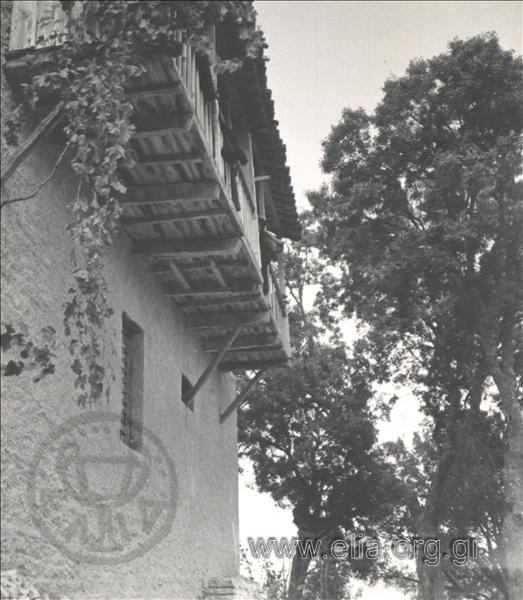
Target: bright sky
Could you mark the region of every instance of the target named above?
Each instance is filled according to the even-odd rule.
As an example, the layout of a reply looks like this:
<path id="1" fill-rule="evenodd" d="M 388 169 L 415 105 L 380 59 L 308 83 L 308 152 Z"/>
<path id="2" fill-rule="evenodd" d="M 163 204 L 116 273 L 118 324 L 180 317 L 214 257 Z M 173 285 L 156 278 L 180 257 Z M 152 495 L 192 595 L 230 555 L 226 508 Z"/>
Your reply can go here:
<path id="1" fill-rule="evenodd" d="M 407 2 L 255 1 L 259 23 L 265 34 L 269 47 L 268 78 L 274 101 L 281 134 L 287 149 L 288 162 L 298 203 L 301 208 L 306 206 L 304 191 L 318 187 L 324 179 L 319 167 L 321 156 L 321 142 L 339 119 L 343 108 L 362 106 L 370 112 L 380 99 L 382 85 L 389 76 L 403 74 L 410 60 L 417 57 L 430 57 L 445 51 L 448 41 L 456 36 L 462 38 L 489 31 L 497 32 L 503 47 L 521 52 L 523 4 L 519 2 L 457 2 Z M 245 547 L 247 536 L 292 536 L 295 532 L 290 512 L 276 508 L 268 495 L 258 493 L 246 485 L 253 480 L 248 472 L 240 479 L 240 541 Z M 393 412 L 391 423 L 384 425 L 382 433 L 386 439 L 408 434 L 415 428 L 418 418 L 413 399 L 406 396 L 402 398 Z M 403 600 L 403 593 L 380 587 L 364 589 L 361 600 Z"/>
<path id="2" fill-rule="evenodd" d="M 497 31 L 503 47 L 522 52 L 522 4 L 518 2 L 427 2 L 407 2 L 257 1 L 258 20 L 269 44 L 267 53 L 270 59 L 268 66 L 269 85 L 272 90 L 282 137 L 287 147 L 287 154 L 298 202 L 304 206 L 303 191 L 318 186 L 322 178 L 319 166 L 321 155 L 321 141 L 340 118 L 342 109 L 348 105 L 372 110 L 381 97 L 382 84 L 390 76 L 403 74 L 410 60 L 420 56 L 428 58 L 444 51 L 448 41 L 454 37 L 467 37 L 486 31 Z"/>

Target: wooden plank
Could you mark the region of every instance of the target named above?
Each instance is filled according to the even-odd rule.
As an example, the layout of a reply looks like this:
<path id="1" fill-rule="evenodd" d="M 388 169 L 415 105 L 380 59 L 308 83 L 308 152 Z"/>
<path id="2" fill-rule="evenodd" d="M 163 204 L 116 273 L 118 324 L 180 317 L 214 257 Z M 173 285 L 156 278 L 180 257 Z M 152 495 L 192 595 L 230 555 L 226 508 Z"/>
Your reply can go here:
<path id="1" fill-rule="evenodd" d="M 194 101 L 195 113 L 198 117 L 201 125 L 202 123 L 201 114 L 200 97 L 199 76 L 199 72 L 196 66 L 196 67 L 195 75 L 196 73 L 195 80 L 195 94 L 193 100 Z"/>
<path id="2" fill-rule="evenodd" d="M 196 86 L 196 82 L 197 74 L 196 70 L 195 53 L 195 49 L 189 46 L 190 70 L 190 85 L 189 89 L 191 97 L 192 104 L 195 105 Z"/>
<path id="3" fill-rule="evenodd" d="M 181 289 L 176 284 L 166 283 L 163 286 L 163 294 L 171 297 L 211 295 L 225 295 L 249 293 L 253 293 L 258 288 L 258 284 L 251 278 L 245 278 L 232 281 L 226 287 L 218 286 L 214 284 L 207 284 L 195 283 L 186 289 Z"/>
<path id="4" fill-rule="evenodd" d="M 187 45 L 183 43 L 182 50 L 182 64 L 181 75 L 184 85 L 187 86 Z"/>
<path id="5" fill-rule="evenodd" d="M 179 152 L 181 153 L 164 154 L 139 158 L 135 161 L 138 166 L 156 166 L 164 164 L 176 164 L 203 163 L 203 156 L 198 152 Z"/>
<path id="6" fill-rule="evenodd" d="M 156 215 L 144 217 L 128 218 L 123 218 L 121 222 L 125 225 L 136 225 L 164 223 L 184 221 L 196 220 L 223 216 L 227 214 L 224 208 L 213 208 L 204 210 L 187 212 L 170 215 Z"/>
<path id="7" fill-rule="evenodd" d="M 254 361 L 256 360 L 244 360 L 240 361 L 234 360 L 228 360 L 220 364 L 219 369 L 222 371 L 245 370 L 253 370 L 272 367 L 278 367 L 282 368 L 287 366 L 288 360 L 287 358 L 282 358 L 280 359 L 269 359 Z"/>
<path id="8" fill-rule="evenodd" d="M 283 292 L 280 286 L 280 282 L 278 277 L 274 270 L 274 269 L 271 263 L 269 263 L 269 269 L 273 287 L 275 291 L 277 299 L 281 309 L 283 316 L 286 316 L 286 300 Z"/>
<path id="9" fill-rule="evenodd" d="M 197 330 L 221 328 L 227 328 L 237 323 L 241 323 L 245 326 L 260 325 L 266 325 L 270 324 L 270 315 L 268 310 L 259 310 L 255 311 L 248 311 L 242 312 L 230 311 L 218 313 L 206 313 L 195 316 L 196 315 L 187 316 L 186 324 L 188 328 Z"/>
<path id="10" fill-rule="evenodd" d="M 225 253 L 236 254 L 241 246 L 241 239 L 236 237 L 222 239 L 220 238 L 212 238 L 184 240 L 154 239 L 133 239 L 132 248 L 133 253 L 148 256 L 160 257 L 159 256 L 178 258 L 182 257 L 199 256 L 213 256 Z"/>
<path id="11" fill-rule="evenodd" d="M 133 137 L 137 139 L 152 137 L 184 131 L 190 130 L 193 124 L 193 113 L 189 112 L 174 112 L 176 113 L 143 117 L 138 116 L 133 118 L 133 124 L 137 127 Z"/>
<path id="12" fill-rule="evenodd" d="M 268 176 L 263 176 L 259 177 L 255 177 L 256 196 L 257 200 L 258 215 L 261 220 L 266 221 L 265 198 L 265 191 L 266 181 L 271 178 Z"/>
<path id="13" fill-rule="evenodd" d="M 285 263 L 284 258 L 284 254 L 283 252 L 278 255 L 277 265 L 278 264 L 277 274 L 277 278 L 278 284 L 283 296 L 284 302 L 286 298 L 285 294 L 286 286 Z M 284 314 L 286 314 L 285 301 L 283 310 Z"/>
<path id="14" fill-rule="evenodd" d="M 158 183 L 129 186 L 126 195 L 119 200 L 123 205 L 130 204 L 173 203 L 188 203 L 196 201 L 211 201 L 219 199 L 220 188 L 219 184 L 215 182 L 185 182 L 183 183 Z"/>
<path id="15" fill-rule="evenodd" d="M 278 342 L 278 336 L 274 333 L 260 333 L 237 337 L 233 344 L 231 346 L 230 351 L 259 348 L 261 350 L 270 347 L 275 349 L 279 349 L 281 345 Z M 222 344 L 223 338 L 208 338 L 202 342 L 203 346 L 205 352 L 215 352 L 219 350 Z"/>
<path id="16" fill-rule="evenodd" d="M 243 190 L 246 196 L 251 210 L 254 216 L 256 213 L 256 204 L 251 192 L 251 190 L 246 177 L 243 171 L 243 167 L 240 165 L 237 171 L 238 172 L 240 181 L 238 182 L 243 186 Z"/>
<path id="17" fill-rule="evenodd" d="M 196 383 L 187 395 L 183 397 L 183 402 L 192 409 L 194 405 L 194 398 L 215 370 L 225 354 L 232 344 L 242 328 L 242 325 L 238 322 L 223 342 L 222 346 L 217 354 L 213 358 Z"/>
<path id="18" fill-rule="evenodd" d="M 236 410 L 240 408 L 245 402 L 250 391 L 253 387 L 260 379 L 265 372 L 267 368 L 263 368 L 258 370 L 254 376 L 250 378 L 246 385 L 233 401 L 229 405 L 220 415 L 219 419 L 221 424 Z"/>
<path id="19" fill-rule="evenodd" d="M 235 165 L 230 165 L 231 188 L 230 186 L 231 199 L 236 210 L 241 212 L 241 206 L 239 198 L 238 187 L 240 184 L 237 173 L 237 169 Z"/>
<path id="20" fill-rule="evenodd" d="M 10 37 L 9 38 L 9 50 L 11 51 L 32 48 L 35 46 L 36 36 L 36 27 L 38 16 L 38 3 L 34 0 L 27 0 L 23 1 L 14 1 L 12 8 Z"/>

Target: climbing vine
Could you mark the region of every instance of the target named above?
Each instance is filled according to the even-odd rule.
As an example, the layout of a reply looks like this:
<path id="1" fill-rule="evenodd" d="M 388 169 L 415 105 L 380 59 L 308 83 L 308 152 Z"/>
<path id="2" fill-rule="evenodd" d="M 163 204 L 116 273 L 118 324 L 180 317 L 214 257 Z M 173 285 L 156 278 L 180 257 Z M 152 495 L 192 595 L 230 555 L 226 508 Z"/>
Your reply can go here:
<path id="1" fill-rule="evenodd" d="M 184 2 L 115 0 L 104 2 L 93 1 L 60 3 L 69 14 L 68 33 L 54 50 L 52 65 L 36 75 L 25 87 L 24 105 L 32 110 L 44 99 L 62 103 L 65 120 L 64 134 L 72 168 L 78 179 L 76 192 L 68 204 L 72 217 L 69 229 L 74 242 L 73 263 L 73 284 L 69 290 L 63 320 L 80 405 L 96 402 L 110 391 L 105 364 L 103 334 L 112 311 L 108 301 L 107 286 L 103 272 L 105 254 L 117 235 L 121 212 L 119 197 L 127 191 L 120 176 L 121 168 L 134 165 L 130 142 L 134 131 L 131 119 L 133 107 L 126 93 L 126 87 L 145 72 L 144 58 L 156 54 L 176 56 L 181 48 L 175 31 L 182 31 L 186 42 L 191 43 L 200 54 L 206 55 L 215 73 L 236 70 L 246 58 L 260 55 L 264 45 L 262 34 L 256 27 L 256 15 L 251 1 L 190 1 Z M 230 56 L 218 57 L 210 41 L 210 27 L 223 22 L 234 29 L 237 42 Z M 6 142 L 17 141 L 16 119 L 14 115 L 8 122 Z"/>

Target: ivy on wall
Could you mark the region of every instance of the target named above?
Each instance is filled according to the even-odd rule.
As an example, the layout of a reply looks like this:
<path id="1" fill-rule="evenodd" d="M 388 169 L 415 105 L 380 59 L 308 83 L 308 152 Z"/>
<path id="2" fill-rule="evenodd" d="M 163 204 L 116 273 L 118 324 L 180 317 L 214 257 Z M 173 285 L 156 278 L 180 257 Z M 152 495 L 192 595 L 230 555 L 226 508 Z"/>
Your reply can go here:
<path id="1" fill-rule="evenodd" d="M 64 309 L 63 322 L 80 404 L 84 406 L 98 401 L 110 392 L 103 338 L 112 310 L 108 303 L 107 284 L 103 272 L 105 254 L 118 234 L 121 211 L 119 197 L 127 191 L 119 170 L 134 166 L 130 143 L 134 130 L 131 120 L 133 109 L 125 90 L 132 80 L 145 73 L 144 58 L 152 54 L 175 55 L 181 50 L 175 32 L 182 30 L 185 40 L 207 57 L 215 73 L 236 70 L 246 58 L 260 55 L 264 46 L 263 36 L 256 26 L 256 15 L 251 1 L 112 1 L 61 2 L 69 17 L 67 37 L 53 50 L 53 64 L 37 74 L 25 87 L 24 100 L 7 121 L 4 139 L 9 144 L 18 144 L 18 124 L 24 111 L 34 111 L 43 96 L 63 105 L 65 146 L 72 168 L 78 179 L 76 191 L 68 205 L 72 216 L 69 231 L 74 243 L 73 262 L 73 280 Z M 209 35 L 212 27 L 225 22 L 236 32 L 235 55 L 220 58 L 216 55 Z M 18 375 L 30 356 L 21 340 L 38 347 L 24 332 L 17 344 L 5 343 L 6 348 L 18 348 L 19 357 L 9 367 L 2 365 L 3 375 Z M 4 325 L 2 333 L 3 340 L 13 340 L 17 333 L 12 325 Z M 41 368 L 42 376 L 53 371 L 46 362 Z"/>

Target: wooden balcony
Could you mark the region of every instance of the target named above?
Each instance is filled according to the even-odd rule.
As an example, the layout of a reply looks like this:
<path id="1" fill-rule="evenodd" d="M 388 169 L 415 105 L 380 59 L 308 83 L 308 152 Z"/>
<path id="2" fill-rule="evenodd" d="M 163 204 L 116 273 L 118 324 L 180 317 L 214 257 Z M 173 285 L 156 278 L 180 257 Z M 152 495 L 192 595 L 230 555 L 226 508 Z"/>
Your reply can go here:
<path id="1" fill-rule="evenodd" d="M 220 356 L 219 369 L 252 369 L 284 364 L 289 356 L 289 336 L 284 297 L 284 277 L 271 269 L 268 294 L 263 293 L 259 225 L 252 153 L 246 165 L 224 158 L 223 147 L 236 144 L 220 110 L 216 82 L 207 61 L 184 42 L 179 31 L 179 56 L 156 56 L 146 59 L 146 74 L 129 83 L 129 96 L 135 109 L 133 117 L 136 130 L 132 143 L 135 159 L 134 167 L 121 173 L 129 189 L 122 199 L 124 227 L 132 241 L 132 251 L 143 259 L 160 280 L 165 295 L 171 297 L 187 317 L 187 327 L 198 331 L 204 350 L 211 355 L 221 351 L 232 330 L 239 328 L 234 340 Z M 23 80 L 24 69 L 35 68 L 31 57 L 42 51 L 34 45 L 41 37 L 38 14 L 53 14 L 53 23 L 45 22 L 46 32 L 51 29 L 59 41 L 67 21 L 59 2 L 14 2 L 11 52 L 7 58 L 9 74 Z"/>

